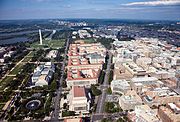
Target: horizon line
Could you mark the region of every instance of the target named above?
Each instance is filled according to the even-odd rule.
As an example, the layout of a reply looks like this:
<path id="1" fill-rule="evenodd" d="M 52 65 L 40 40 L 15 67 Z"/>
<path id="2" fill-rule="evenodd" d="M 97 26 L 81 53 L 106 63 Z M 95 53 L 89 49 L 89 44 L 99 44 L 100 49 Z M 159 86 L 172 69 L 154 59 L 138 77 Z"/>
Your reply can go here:
<path id="1" fill-rule="evenodd" d="M 26 20 L 53 20 L 57 19 L 64 20 L 74 20 L 72 19 L 79 20 L 81 19 L 84 20 L 82 19 L 87 20 L 127 20 L 142 21 L 167 21 L 180 22 L 180 20 L 170 20 L 166 19 L 168 20 L 164 19 L 161 20 L 157 19 L 132 19 L 118 18 L 34 18 L 24 19 L 26 18 L 22 19 L 24 18 L 20 18 L 18 19 L 0 19 L 0 21 L 18 21 L 19 19 L 19 21 L 23 20 L 21 21 Z"/>

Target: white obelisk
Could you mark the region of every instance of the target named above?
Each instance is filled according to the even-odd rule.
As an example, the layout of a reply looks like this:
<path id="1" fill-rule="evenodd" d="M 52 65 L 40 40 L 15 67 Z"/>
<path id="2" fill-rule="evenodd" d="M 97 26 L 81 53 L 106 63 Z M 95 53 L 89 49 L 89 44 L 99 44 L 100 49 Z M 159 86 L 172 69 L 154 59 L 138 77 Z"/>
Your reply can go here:
<path id="1" fill-rule="evenodd" d="M 40 45 L 42 45 L 42 39 L 41 30 L 39 28 L 39 35 L 40 41 Z"/>

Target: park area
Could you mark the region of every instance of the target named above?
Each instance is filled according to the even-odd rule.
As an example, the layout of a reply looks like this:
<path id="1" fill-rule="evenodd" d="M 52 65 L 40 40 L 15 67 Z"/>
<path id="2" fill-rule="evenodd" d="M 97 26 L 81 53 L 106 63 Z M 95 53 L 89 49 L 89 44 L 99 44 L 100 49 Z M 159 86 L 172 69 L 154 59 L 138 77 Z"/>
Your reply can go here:
<path id="1" fill-rule="evenodd" d="M 23 66 L 23 64 L 19 63 L 21 64 L 16 65 L 13 70 L 8 74 L 10 75 L 17 75 L 21 70 Z"/>
<path id="2" fill-rule="evenodd" d="M 58 49 L 64 46 L 65 44 L 65 39 L 58 39 L 56 40 L 43 40 L 43 44 L 41 45 L 40 46 L 39 41 L 33 43 L 29 46 L 33 49 L 38 49 L 47 48 Z"/>
<path id="3" fill-rule="evenodd" d="M 88 38 L 90 39 L 84 39 L 83 41 L 86 43 L 96 43 L 96 41 L 92 38 Z"/>
<path id="4" fill-rule="evenodd" d="M 20 94 L 21 97 L 18 97 L 14 105 L 16 107 L 11 107 L 11 109 L 7 118 L 9 121 L 16 120 L 23 120 L 23 119 L 31 117 L 32 118 L 37 119 L 41 118 L 42 120 L 45 116 L 49 116 L 49 115 L 52 110 L 51 102 L 52 102 L 53 93 L 45 90 L 35 90 L 30 89 L 32 90 L 25 90 L 22 92 Z M 18 108 L 18 110 L 14 109 L 17 108 Z"/>

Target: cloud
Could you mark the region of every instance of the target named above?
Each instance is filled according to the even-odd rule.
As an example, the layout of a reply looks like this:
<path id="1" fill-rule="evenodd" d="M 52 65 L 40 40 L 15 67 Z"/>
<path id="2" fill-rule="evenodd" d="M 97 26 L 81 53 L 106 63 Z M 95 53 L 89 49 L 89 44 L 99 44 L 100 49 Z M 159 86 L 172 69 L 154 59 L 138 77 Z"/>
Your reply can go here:
<path id="1" fill-rule="evenodd" d="M 180 5 L 180 0 L 158 0 L 154 1 L 142 2 L 133 2 L 125 4 L 122 5 L 131 6 L 138 6 L 136 5 L 141 6 L 154 6 L 167 5 L 165 6 L 172 5 Z"/>

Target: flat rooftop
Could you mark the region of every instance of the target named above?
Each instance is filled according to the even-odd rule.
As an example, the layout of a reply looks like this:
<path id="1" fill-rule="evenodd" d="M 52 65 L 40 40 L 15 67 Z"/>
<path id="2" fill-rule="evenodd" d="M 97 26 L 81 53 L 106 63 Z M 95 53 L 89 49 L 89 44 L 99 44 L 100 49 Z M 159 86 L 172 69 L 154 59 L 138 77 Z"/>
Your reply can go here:
<path id="1" fill-rule="evenodd" d="M 155 112 L 147 105 L 139 105 L 135 107 L 135 110 L 136 114 L 140 114 L 140 116 L 141 116 L 145 119 L 149 121 L 151 120 L 153 122 L 157 121 L 158 122 L 159 120 L 157 117 Z"/>
<path id="2" fill-rule="evenodd" d="M 73 118 L 71 119 L 64 119 L 64 122 L 82 122 L 82 118 Z"/>
<path id="3" fill-rule="evenodd" d="M 105 53 L 106 51 L 106 49 L 101 45 L 103 44 L 97 43 L 93 43 L 91 44 L 71 44 L 69 48 L 68 55 L 71 56 L 78 56 L 86 54 L 98 52 L 99 53 Z"/>
<path id="4" fill-rule="evenodd" d="M 158 79 L 154 77 L 138 77 L 136 78 L 132 78 L 132 82 L 147 82 L 158 81 Z"/>
<path id="5" fill-rule="evenodd" d="M 69 69 L 67 73 L 67 80 L 71 80 L 76 79 L 76 80 L 89 79 L 95 79 L 99 77 L 99 75 L 100 69 L 96 68 L 98 69 L 87 68 L 83 68 L 81 69 Z"/>
<path id="6" fill-rule="evenodd" d="M 73 86 L 73 96 L 76 97 L 85 97 L 86 96 L 85 92 L 85 88 L 80 86 Z"/>

